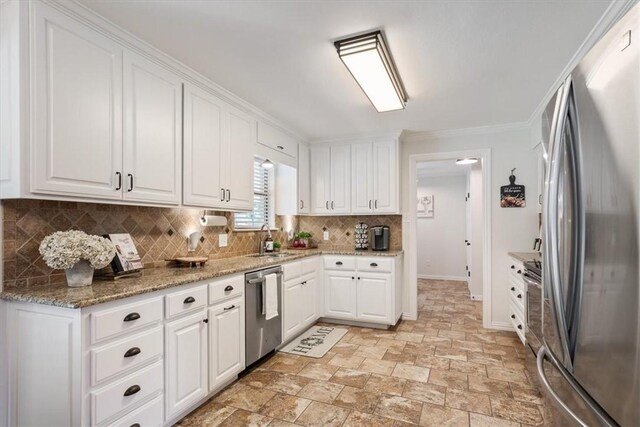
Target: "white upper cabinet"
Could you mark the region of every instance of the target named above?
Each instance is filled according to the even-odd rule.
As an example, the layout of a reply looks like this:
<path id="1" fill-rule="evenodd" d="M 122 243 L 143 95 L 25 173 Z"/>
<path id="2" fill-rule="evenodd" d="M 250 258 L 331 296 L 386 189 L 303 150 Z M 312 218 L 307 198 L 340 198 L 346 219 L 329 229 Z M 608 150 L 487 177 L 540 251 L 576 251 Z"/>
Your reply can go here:
<path id="1" fill-rule="evenodd" d="M 122 48 L 112 40 L 40 2 L 33 6 L 33 21 L 32 34 L 34 51 L 32 57 L 33 76 L 32 105 L 31 177 L 30 192 L 105 199 L 122 199 L 122 194 L 118 186 L 121 182 L 122 164 Z"/>
<path id="2" fill-rule="evenodd" d="M 220 167 L 223 172 L 226 208 L 236 210 L 253 210 L 253 164 L 254 146 L 256 142 L 256 120 L 249 115 L 227 104 L 226 136 L 223 146 L 222 160 Z"/>
<path id="3" fill-rule="evenodd" d="M 303 144 L 299 144 L 298 149 L 298 166 L 297 170 L 298 184 L 298 213 L 303 214 L 307 214 L 311 212 L 310 205 L 311 207 L 310 182 L 310 150 L 308 146 Z"/>
<path id="4" fill-rule="evenodd" d="M 257 142 L 276 151 L 277 152 L 286 155 L 295 159 L 297 157 L 298 149 L 298 143 L 296 139 L 272 125 L 262 121 L 258 121 L 257 126 Z"/>
<path id="5" fill-rule="evenodd" d="M 182 80 L 166 69 L 136 54 L 125 52 L 124 61 L 124 105 L 125 113 L 124 166 L 125 184 L 124 199 L 145 202 L 159 202 L 178 205 L 181 199 L 182 155 Z"/>
<path id="6" fill-rule="evenodd" d="M 331 189 L 330 212 L 333 214 L 348 214 L 351 210 L 351 174 L 350 145 L 336 145 L 331 147 Z"/>
<path id="7" fill-rule="evenodd" d="M 399 213 L 399 194 L 398 159 L 398 153 L 397 144 L 394 140 L 390 142 L 376 142 L 372 144 L 373 150 L 373 208 L 375 213 Z"/>
<path id="8" fill-rule="evenodd" d="M 190 84 L 184 84 L 184 144 L 183 203 L 187 205 L 205 207 L 221 207 L 224 199 L 221 170 L 219 166 L 222 150 L 223 140 L 224 102 L 210 93 Z"/>
<path id="9" fill-rule="evenodd" d="M 310 149 L 310 172 L 311 204 L 310 209 L 313 214 L 328 214 L 330 211 L 331 187 L 331 155 L 329 146 L 312 146 Z"/>
<path id="10" fill-rule="evenodd" d="M 352 202 L 352 213 L 360 214 L 361 213 L 369 213 L 373 212 L 374 201 L 373 198 L 373 151 L 372 144 L 368 143 L 362 143 L 351 145 L 352 164 L 351 168 L 352 174 L 352 188 L 351 192 Z"/>

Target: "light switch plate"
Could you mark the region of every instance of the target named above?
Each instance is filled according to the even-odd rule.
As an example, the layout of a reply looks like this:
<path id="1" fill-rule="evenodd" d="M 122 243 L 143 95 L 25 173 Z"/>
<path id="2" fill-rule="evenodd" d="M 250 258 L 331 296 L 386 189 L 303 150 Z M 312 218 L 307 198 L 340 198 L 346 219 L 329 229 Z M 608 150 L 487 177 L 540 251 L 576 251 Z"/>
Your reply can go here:
<path id="1" fill-rule="evenodd" d="M 329 239 L 329 231 L 324 231 L 323 234 L 323 239 L 326 241 L 330 240 Z"/>
<path id="2" fill-rule="evenodd" d="M 224 233 L 223 234 L 219 234 L 219 247 L 227 247 L 228 243 L 228 234 Z"/>

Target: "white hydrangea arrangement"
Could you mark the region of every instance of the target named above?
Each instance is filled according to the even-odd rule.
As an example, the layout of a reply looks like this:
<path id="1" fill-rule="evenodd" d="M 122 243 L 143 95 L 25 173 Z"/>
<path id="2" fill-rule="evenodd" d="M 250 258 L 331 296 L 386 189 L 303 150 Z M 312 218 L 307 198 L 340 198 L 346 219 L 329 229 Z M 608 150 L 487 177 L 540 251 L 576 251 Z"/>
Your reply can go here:
<path id="1" fill-rule="evenodd" d="M 81 231 L 75 230 L 63 231 L 58 231 L 44 238 L 40 244 L 39 251 L 47 265 L 54 269 L 70 269 L 81 260 L 87 260 L 92 268 L 99 269 L 108 265 L 113 259 L 115 255 L 115 245 L 108 239 L 94 235 L 89 235 Z"/>

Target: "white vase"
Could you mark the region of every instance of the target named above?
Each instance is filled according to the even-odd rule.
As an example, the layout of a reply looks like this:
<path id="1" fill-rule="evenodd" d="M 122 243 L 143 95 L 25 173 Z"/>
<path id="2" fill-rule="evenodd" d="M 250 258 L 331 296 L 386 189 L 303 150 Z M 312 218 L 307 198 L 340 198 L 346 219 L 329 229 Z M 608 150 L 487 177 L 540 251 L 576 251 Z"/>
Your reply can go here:
<path id="1" fill-rule="evenodd" d="M 94 269 L 87 260 L 82 259 L 76 263 L 73 267 L 65 270 L 68 287 L 79 287 L 91 285 L 93 279 Z"/>

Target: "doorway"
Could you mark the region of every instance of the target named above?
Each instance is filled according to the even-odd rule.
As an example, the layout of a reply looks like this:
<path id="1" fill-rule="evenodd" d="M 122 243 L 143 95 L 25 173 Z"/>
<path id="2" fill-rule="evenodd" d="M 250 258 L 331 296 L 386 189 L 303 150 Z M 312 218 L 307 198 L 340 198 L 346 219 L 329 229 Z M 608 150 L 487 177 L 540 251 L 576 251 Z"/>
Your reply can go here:
<path id="1" fill-rule="evenodd" d="M 490 177 L 490 150 L 478 150 L 477 151 L 414 155 L 410 155 L 410 193 L 416 201 L 415 209 L 407 213 L 407 285 L 408 297 L 406 303 L 405 318 L 416 318 L 418 310 L 418 280 L 452 280 L 466 283 L 469 299 L 482 301 L 482 318 L 484 327 L 491 327 L 491 308 Z M 464 158 L 478 159 L 476 163 L 463 166 L 457 165 L 456 160 Z"/>

